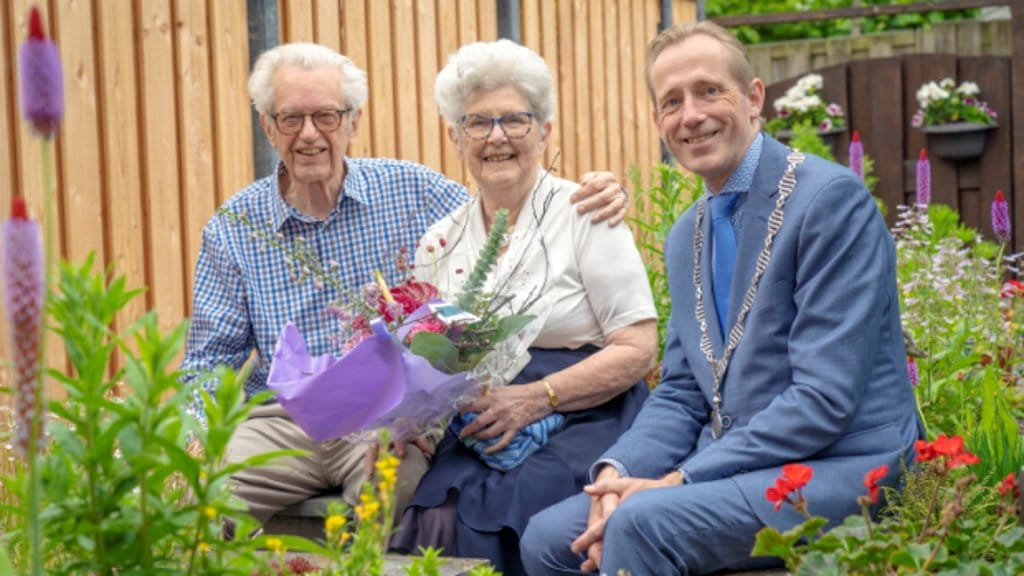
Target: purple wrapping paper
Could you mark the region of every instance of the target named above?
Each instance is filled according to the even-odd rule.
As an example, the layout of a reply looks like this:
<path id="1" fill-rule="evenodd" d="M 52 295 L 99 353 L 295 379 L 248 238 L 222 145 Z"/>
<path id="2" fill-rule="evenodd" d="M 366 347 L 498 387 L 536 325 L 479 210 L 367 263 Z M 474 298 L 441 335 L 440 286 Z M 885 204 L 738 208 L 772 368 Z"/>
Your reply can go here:
<path id="1" fill-rule="evenodd" d="M 361 431 L 384 427 L 391 428 L 397 440 L 407 438 L 419 432 L 420 428 L 452 414 L 458 401 L 476 392 L 477 384 L 465 372 L 451 375 L 435 370 L 427 360 L 411 353 L 389 334 L 380 321 L 372 323 L 374 334 L 341 358 L 328 354 L 311 358 L 302 336 L 292 323 L 287 324 L 279 337 L 267 383 L 268 387 L 277 392 L 278 400 L 292 418 L 313 440 L 322 442 Z"/>

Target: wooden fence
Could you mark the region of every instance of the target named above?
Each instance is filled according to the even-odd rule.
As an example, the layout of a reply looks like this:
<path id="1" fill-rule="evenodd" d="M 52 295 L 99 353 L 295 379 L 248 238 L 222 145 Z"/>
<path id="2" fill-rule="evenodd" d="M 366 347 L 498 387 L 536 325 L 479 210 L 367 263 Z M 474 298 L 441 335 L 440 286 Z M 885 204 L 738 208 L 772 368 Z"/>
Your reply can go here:
<path id="1" fill-rule="evenodd" d="M 149 288 L 115 322 L 121 328 L 150 308 L 157 311 L 164 327 L 179 323 L 189 315 L 191 284 L 202 228 L 218 204 L 255 178 L 251 154 L 253 134 L 246 90 L 249 62 L 249 18 L 246 0 L 3 0 L 0 4 L 0 182 L 0 206 L 8 206 L 15 190 L 25 195 L 32 215 L 41 218 L 44 195 L 41 144 L 19 118 L 16 50 L 27 34 L 27 11 L 32 4 L 40 5 L 46 27 L 59 46 L 64 70 L 66 115 L 54 144 L 56 181 L 54 226 L 57 245 L 65 259 L 79 263 L 92 251 L 100 268 L 109 266 L 133 288 Z M 496 0 L 279 0 L 280 41 L 316 41 L 341 50 L 368 72 L 371 92 L 362 129 L 348 153 L 353 156 L 392 156 L 421 162 L 469 185 L 468 177 L 447 140 L 432 97 L 433 78 L 452 50 L 469 41 L 494 39 L 498 33 Z M 520 0 L 522 41 L 542 54 L 556 74 L 559 105 L 550 155 L 559 150 L 558 172 L 571 179 L 590 169 L 609 169 L 624 175 L 631 164 L 645 171 L 659 160 L 660 151 L 641 74 L 647 41 L 655 35 L 661 18 L 660 0 Z M 695 0 L 672 0 L 674 22 L 695 19 Z M 6 330 L 0 330 L 0 359 L 9 357 Z M 51 366 L 63 366 L 60 347 L 53 341 Z M 0 370 L 0 385 L 8 382 L 7 366 Z"/>
<path id="2" fill-rule="evenodd" d="M 823 76 L 823 99 L 840 103 L 846 111 L 849 128 L 840 138 L 835 150 L 838 162 L 847 163 L 849 140 L 853 130 L 858 130 L 864 144 L 864 152 L 875 161 L 874 173 L 879 179 L 875 192 L 890 208 L 890 217 L 895 214 L 895 205 L 914 203 L 917 161 L 921 148 L 927 148 L 926 135 L 911 126 L 911 120 L 918 107 L 915 95 L 919 86 L 928 81 L 949 77 L 958 82 L 969 80 L 979 84 L 982 96 L 999 114 L 999 128 L 990 132 L 984 155 L 978 160 L 956 163 L 938 158 L 930 153 L 932 201 L 946 204 L 958 210 L 964 222 L 993 238 L 989 208 L 996 190 L 1003 190 L 1014 215 L 1014 251 L 1024 250 L 1024 234 L 1020 233 L 1024 203 L 1024 183 L 1015 182 L 1013 83 L 1010 72 L 1011 58 L 995 56 L 960 56 L 949 54 L 913 54 L 903 56 L 855 61 L 831 66 L 815 71 Z M 767 111 L 775 113 L 770 104 L 796 81 L 791 79 L 767 87 Z"/>
<path id="3" fill-rule="evenodd" d="M 746 47 L 752 62 L 760 77 L 767 85 L 801 75 L 809 71 L 849 61 L 925 53 L 945 53 L 966 56 L 979 56 L 983 55 L 1010 56 L 1012 47 L 1011 36 L 1011 20 L 1006 19 L 987 21 L 961 21 L 937 23 L 931 27 L 854 36 L 758 44 Z"/>

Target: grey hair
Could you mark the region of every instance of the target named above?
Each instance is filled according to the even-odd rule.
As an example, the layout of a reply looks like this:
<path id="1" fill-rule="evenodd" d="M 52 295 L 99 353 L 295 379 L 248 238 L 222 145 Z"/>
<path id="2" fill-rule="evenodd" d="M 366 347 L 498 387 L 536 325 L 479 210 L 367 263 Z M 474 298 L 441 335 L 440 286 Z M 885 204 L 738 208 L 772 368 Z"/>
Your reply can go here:
<path id="1" fill-rule="evenodd" d="M 274 103 L 273 76 L 281 66 L 288 65 L 297 66 L 308 69 L 324 65 L 333 67 L 341 71 L 341 86 L 345 105 L 357 110 L 361 108 L 368 98 L 368 86 L 366 73 L 355 65 L 351 59 L 325 46 L 309 43 L 290 43 L 277 46 L 262 53 L 255 63 L 248 82 L 248 91 L 254 107 L 260 115 L 267 114 L 273 111 Z"/>
<path id="2" fill-rule="evenodd" d="M 456 124 L 464 113 L 466 102 L 472 94 L 478 91 L 489 91 L 506 87 L 513 87 L 526 99 L 531 112 L 541 125 L 554 118 L 555 101 L 551 71 L 542 57 L 532 50 L 507 39 L 500 39 L 492 42 L 478 42 L 466 45 L 450 56 L 446 65 L 437 76 L 435 83 L 435 98 L 441 114 L 450 124 Z"/>

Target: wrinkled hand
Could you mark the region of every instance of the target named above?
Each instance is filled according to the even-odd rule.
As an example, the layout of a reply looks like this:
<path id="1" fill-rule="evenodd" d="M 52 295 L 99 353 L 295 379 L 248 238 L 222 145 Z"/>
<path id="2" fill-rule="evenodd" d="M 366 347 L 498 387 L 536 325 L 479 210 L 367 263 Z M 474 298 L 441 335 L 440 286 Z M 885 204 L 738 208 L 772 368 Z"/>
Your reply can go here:
<path id="1" fill-rule="evenodd" d="M 570 199 L 576 206 L 577 212 L 581 214 L 593 211 L 592 220 L 593 224 L 607 220 L 608 226 L 615 226 L 622 222 L 626 215 L 629 207 L 629 198 L 625 188 L 611 172 L 587 172 L 580 179 L 581 188 L 571 195 Z"/>
<path id="2" fill-rule="evenodd" d="M 571 545 L 572 552 L 579 553 L 586 551 L 588 557 L 581 565 L 580 570 L 584 572 L 592 572 L 599 570 L 603 543 L 603 534 L 607 520 L 615 510 L 632 495 L 644 490 L 656 488 L 680 485 L 682 480 L 681 473 L 673 471 L 660 479 L 623 478 L 610 466 L 605 466 L 593 484 L 584 487 L 584 491 L 592 496 L 591 508 L 588 518 L 588 527 Z"/>
<path id="3" fill-rule="evenodd" d="M 521 429 L 548 414 L 550 410 L 545 396 L 543 400 L 527 385 L 514 385 L 495 388 L 471 402 L 463 408 L 463 413 L 476 412 L 478 416 L 459 433 L 460 440 L 472 436 L 480 440 L 487 440 L 501 436 L 500 440 L 484 452 L 493 454 L 507 447 Z"/>

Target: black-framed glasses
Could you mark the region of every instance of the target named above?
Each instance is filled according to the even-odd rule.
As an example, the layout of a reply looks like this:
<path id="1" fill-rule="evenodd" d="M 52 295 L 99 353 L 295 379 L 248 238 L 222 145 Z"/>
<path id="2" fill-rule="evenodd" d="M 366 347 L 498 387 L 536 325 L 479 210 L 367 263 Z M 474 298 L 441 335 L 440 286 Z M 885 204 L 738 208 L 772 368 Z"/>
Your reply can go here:
<path id="1" fill-rule="evenodd" d="M 325 109 L 309 113 L 293 112 L 285 112 L 267 115 L 273 119 L 279 132 L 284 135 L 290 135 L 300 132 L 303 128 L 306 116 L 311 118 L 315 127 L 322 132 L 333 132 L 339 128 L 346 113 L 352 112 L 352 106 L 344 109 Z"/>
<path id="2" fill-rule="evenodd" d="M 479 114 L 465 114 L 459 119 L 463 132 L 469 137 L 476 140 L 483 140 L 489 137 L 496 125 L 500 125 L 507 138 L 514 139 L 525 137 L 530 132 L 533 122 L 533 114 L 528 112 L 517 112 L 495 117 Z"/>

